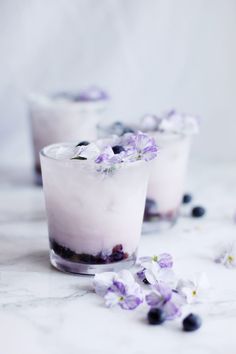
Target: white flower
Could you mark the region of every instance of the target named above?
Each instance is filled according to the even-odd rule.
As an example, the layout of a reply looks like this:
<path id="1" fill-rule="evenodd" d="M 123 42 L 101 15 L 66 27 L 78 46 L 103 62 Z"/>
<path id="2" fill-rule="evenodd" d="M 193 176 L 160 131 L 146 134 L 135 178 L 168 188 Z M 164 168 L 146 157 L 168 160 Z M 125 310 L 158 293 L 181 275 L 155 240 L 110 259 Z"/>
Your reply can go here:
<path id="1" fill-rule="evenodd" d="M 204 301 L 209 294 L 210 286 L 208 279 L 205 273 L 200 273 L 202 274 L 197 275 L 191 280 L 185 280 L 181 279 L 178 283 L 176 289 L 179 294 L 184 297 L 187 304 L 204 302 Z"/>
<path id="2" fill-rule="evenodd" d="M 113 284 L 113 279 L 118 275 L 114 272 L 103 272 L 105 273 L 101 273 L 95 274 L 93 281 L 93 286 L 96 293 L 100 296 L 104 296 L 107 292 L 108 288 Z"/>
<path id="3" fill-rule="evenodd" d="M 224 265 L 228 268 L 232 268 L 236 267 L 236 250 L 235 243 L 230 243 L 232 244 L 224 245 L 219 254 L 216 258 L 215 261 L 216 263 L 220 263 Z"/>
<path id="4" fill-rule="evenodd" d="M 120 282 L 124 284 L 128 293 L 135 293 L 140 289 L 139 285 L 135 280 L 133 276 L 130 271 L 126 270 L 121 271 L 117 273 L 113 272 L 106 272 L 95 274 L 93 281 L 93 286 L 95 290 L 95 291 L 98 295 L 103 296 L 107 293 L 108 289 L 112 286 L 114 282 Z"/>
<path id="5" fill-rule="evenodd" d="M 156 283 L 163 282 L 168 285 L 172 288 L 175 288 L 176 282 L 176 278 L 175 274 L 173 270 L 169 268 L 161 268 L 158 263 L 154 262 L 150 263 L 149 262 L 141 264 L 146 266 L 145 267 L 144 273 L 147 280 L 151 285 L 155 285 Z"/>
<path id="6" fill-rule="evenodd" d="M 131 310 L 134 309 L 142 303 L 143 299 L 143 294 L 139 284 L 135 280 L 132 274 L 127 270 L 123 270 L 118 273 L 110 272 L 105 272 L 100 274 L 96 274 L 94 278 L 93 285 L 96 293 L 104 298 L 106 306 L 111 307 L 118 305 L 122 308 Z"/>

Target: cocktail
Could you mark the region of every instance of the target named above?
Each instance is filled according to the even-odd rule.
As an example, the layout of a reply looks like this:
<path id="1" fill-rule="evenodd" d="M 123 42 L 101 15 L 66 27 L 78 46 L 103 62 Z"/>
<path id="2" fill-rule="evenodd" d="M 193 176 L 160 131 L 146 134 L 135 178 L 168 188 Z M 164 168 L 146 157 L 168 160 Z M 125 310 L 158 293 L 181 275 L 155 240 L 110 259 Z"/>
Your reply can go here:
<path id="1" fill-rule="evenodd" d="M 51 145 L 41 151 L 41 161 L 44 191 L 47 211 L 50 246 L 50 256 L 52 265 L 61 270 L 74 273 L 91 274 L 104 271 L 110 271 L 129 267 L 135 263 L 142 225 L 147 186 L 151 162 L 156 157 L 157 149 L 154 139 L 145 134 L 138 133 L 136 134 L 126 134 L 121 137 L 116 136 L 95 141 L 89 144 L 82 142 L 78 144 L 68 143 Z"/>
<path id="2" fill-rule="evenodd" d="M 39 95 L 31 95 L 29 101 L 30 117 L 34 154 L 34 166 L 36 179 L 36 183 L 41 184 L 41 171 L 39 157 L 39 152 L 43 147 L 53 143 L 64 141 L 73 141 L 76 139 L 82 139 L 89 141 L 96 139 L 96 126 L 100 120 L 104 116 L 107 105 L 108 97 L 105 92 L 97 88 L 92 88 L 87 90 L 75 93 L 64 92 L 49 96 Z"/>

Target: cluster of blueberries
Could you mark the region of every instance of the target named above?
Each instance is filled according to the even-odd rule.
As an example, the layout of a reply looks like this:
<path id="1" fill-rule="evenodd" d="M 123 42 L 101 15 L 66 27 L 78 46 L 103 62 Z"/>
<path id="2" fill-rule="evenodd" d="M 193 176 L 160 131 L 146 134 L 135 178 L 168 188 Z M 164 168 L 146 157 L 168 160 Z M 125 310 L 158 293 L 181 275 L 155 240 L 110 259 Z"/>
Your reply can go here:
<path id="1" fill-rule="evenodd" d="M 187 332 L 191 332 L 196 330 L 200 328 L 202 324 L 202 320 L 201 319 L 198 315 L 191 313 L 186 317 L 184 318 L 182 323 L 183 327 L 183 330 Z M 158 308 L 154 308 L 150 309 L 147 316 L 149 324 L 154 325 L 159 325 L 165 322 L 165 314 L 163 310 Z"/>
<path id="2" fill-rule="evenodd" d="M 206 212 L 205 208 L 201 206 L 196 206 L 192 208 L 191 213 L 192 217 L 194 217 L 196 218 L 204 216 Z M 193 198 L 191 194 L 184 194 L 182 202 L 183 204 L 187 204 L 191 202 Z"/>
<path id="3" fill-rule="evenodd" d="M 121 136 L 127 133 L 134 133 L 135 131 L 130 126 L 123 123 L 119 121 L 115 122 L 109 127 L 109 132 L 116 135 Z"/>
<path id="4" fill-rule="evenodd" d="M 96 256 L 84 253 L 78 254 L 70 249 L 59 244 L 54 240 L 50 240 L 50 244 L 51 248 L 55 253 L 56 254 L 66 260 L 68 260 L 72 262 L 77 262 L 87 264 L 104 264 L 116 262 L 127 259 L 129 257 L 128 253 L 127 253 L 123 251 L 123 247 L 121 244 L 117 245 L 112 249 L 112 253 L 108 255 L 106 255 L 101 252 L 96 255 Z"/>
<path id="5" fill-rule="evenodd" d="M 158 206 L 155 200 L 151 199 L 152 198 L 147 198 L 146 200 L 144 214 L 144 220 L 148 221 L 154 217 L 156 217 L 161 216 L 158 211 Z M 204 207 L 200 206 L 194 206 L 191 211 L 191 216 L 195 218 L 203 217 L 205 215 L 206 211 Z M 192 200 L 193 198 L 191 194 L 184 194 L 183 196 L 182 203 L 184 204 L 188 204 L 193 201 Z"/>

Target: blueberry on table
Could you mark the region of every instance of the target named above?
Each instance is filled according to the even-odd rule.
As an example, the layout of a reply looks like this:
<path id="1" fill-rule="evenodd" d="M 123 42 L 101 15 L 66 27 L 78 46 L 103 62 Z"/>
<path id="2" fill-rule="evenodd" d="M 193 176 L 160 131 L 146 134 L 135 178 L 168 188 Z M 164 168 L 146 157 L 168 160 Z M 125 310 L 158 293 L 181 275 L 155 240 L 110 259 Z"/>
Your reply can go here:
<path id="1" fill-rule="evenodd" d="M 151 308 L 149 311 L 147 316 L 149 324 L 154 325 L 158 325 L 162 324 L 165 320 L 165 315 L 163 310 L 158 308 Z"/>
<path id="2" fill-rule="evenodd" d="M 204 216 L 206 212 L 205 208 L 204 208 L 200 206 L 195 206 L 192 210 L 192 217 L 200 217 Z"/>
<path id="3" fill-rule="evenodd" d="M 202 324 L 202 320 L 201 319 L 198 315 L 190 313 L 183 321 L 183 330 L 187 332 L 195 331 L 196 330 L 200 328 Z"/>
<path id="4" fill-rule="evenodd" d="M 88 141 L 83 141 L 79 143 L 75 146 L 77 147 L 82 146 L 86 146 L 90 144 Z"/>
<path id="5" fill-rule="evenodd" d="M 191 202 L 192 200 L 192 195 L 190 194 L 184 194 L 183 197 L 182 202 L 183 204 L 187 204 Z"/>
<path id="6" fill-rule="evenodd" d="M 114 153 L 114 154 L 118 154 L 122 152 L 123 151 L 125 151 L 123 147 L 119 145 L 115 145 L 117 146 L 113 146 L 112 149 Z"/>

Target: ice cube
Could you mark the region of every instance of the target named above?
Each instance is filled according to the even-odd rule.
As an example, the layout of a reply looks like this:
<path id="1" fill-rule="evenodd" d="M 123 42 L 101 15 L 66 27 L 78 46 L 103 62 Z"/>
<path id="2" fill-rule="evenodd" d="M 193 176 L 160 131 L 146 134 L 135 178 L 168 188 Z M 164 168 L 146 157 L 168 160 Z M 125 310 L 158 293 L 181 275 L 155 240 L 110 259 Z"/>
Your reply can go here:
<path id="1" fill-rule="evenodd" d="M 140 125 L 140 129 L 143 131 L 152 131 L 157 129 L 160 121 L 160 120 L 161 119 L 154 115 L 145 115 L 142 119 Z"/>

